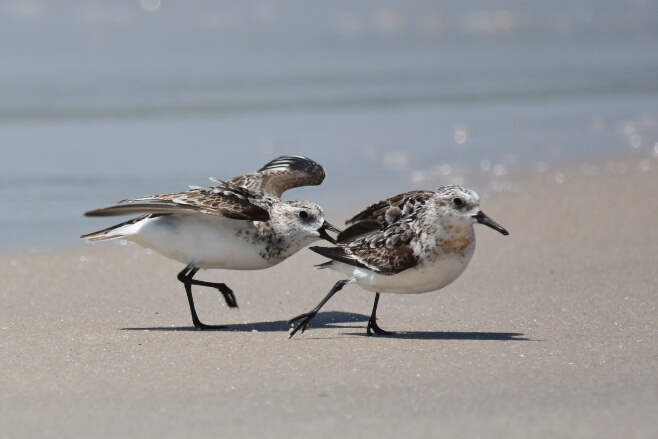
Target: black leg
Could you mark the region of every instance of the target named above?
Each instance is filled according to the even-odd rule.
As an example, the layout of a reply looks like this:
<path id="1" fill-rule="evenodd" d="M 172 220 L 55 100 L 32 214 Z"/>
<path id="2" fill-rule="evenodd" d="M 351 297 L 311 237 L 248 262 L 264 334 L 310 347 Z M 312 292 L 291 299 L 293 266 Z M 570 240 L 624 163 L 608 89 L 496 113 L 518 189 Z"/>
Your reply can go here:
<path id="1" fill-rule="evenodd" d="M 193 279 L 193 277 L 199 270 L 199 268 L 190 268 L 189 264 L 181 273 L 189 270 L 189 274 L 185 276 L 185 281 L 181 279 L 181 274 L 179 274 L 179 280 L 184 283 L 188 281 L 191 285 L 204 286 L 218 289 L 222 294 L 227 304 L 231 308 L 237 308 L 238 306 L 233 292 L 226 284 L 222 283 L 215 283 Z"/>
<path id="2" fill-rule="evenodd" d="M 192 278 L 200 269 L 190 264 L 178 274 L 178 280 L 184 284 L 194 326 L 199 329 L 216 329 L 225 328 L 225 326 L 219 325 L 206 325 L 200 321 L 196 312 L 192 294 L 191 285 L 207 286 L 217 288 L 223 295 L 229 307 L 237 307 L 232 291 L 224 283 L 213 283 L 195 280 Z"/>
<path id="3" fill-rule="evenodd" d="M 367 333 L 369 336 L 372 335 L 371 330 L 378 335 L 391 335 L 396 333 L 384 330 L 379 327 L 376 322 L 376 312 L 379 300 L 380 293 L 376 293 L 375 299 L 370 319 L 369 320 L 367 328 Z"/>
<path id="4" fill-rule="evenodd" d="M 307 313 L 301 314 L 289 320 L 289 323 L 293 323 L 301 319 L 301 322 L 290 332 L 289 338 L 292 338 L 300 329 L 303 334 L 309 322 L 315 317 L 318 312 L 334 294 L 342 289 L 346 285 L 352 280 L 350 279 L 346 279 L 337 282 L 331 290 L 319 304 L 311 311 Z"/>

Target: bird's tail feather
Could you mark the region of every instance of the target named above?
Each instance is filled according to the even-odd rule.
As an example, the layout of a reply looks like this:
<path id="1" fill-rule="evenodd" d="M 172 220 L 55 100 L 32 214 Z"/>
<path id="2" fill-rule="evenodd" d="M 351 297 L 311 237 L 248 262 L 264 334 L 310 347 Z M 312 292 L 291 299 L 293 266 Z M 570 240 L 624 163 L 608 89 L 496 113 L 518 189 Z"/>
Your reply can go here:
<path id="1" fill-rule="evenodd" d="M 154 215 L 142 215 L 142 216 L 117 224 L 102 230 L 83 235 L 80 237 L 87 242 L 93 242 L 125 238 L 126 235 L 118 233 L 117 229 L 119 229 L 122 227 L 134 224 L 144 219 Z"/>

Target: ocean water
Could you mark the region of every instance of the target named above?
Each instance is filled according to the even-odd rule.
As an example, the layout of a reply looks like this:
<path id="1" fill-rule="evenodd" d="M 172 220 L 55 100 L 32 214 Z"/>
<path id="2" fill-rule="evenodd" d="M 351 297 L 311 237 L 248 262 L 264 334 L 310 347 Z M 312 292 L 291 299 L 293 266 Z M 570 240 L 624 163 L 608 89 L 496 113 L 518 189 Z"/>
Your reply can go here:
<path id="1" fill-rule="evenodd" d="M 557 172 L 568 165 L 635 159 L 645 167 L 658 165 L 658 2 L 646 0 L 528 1 L 331 1 L 173 1 L 7 0 L 0 4 L 0 190 L 0 252 L 79 245 L 78 235 L 104 227 L 112 222 L 81 217 L 81 213 L 128 197 L 185 190 L 188 184 L 207 185 L 207 177 L 227 178 L 257 169 L 272 158 L 285 153 L 305 154 L 323 164 L 328 175 L 323 186 L 290 191 L 289 197 L 308 198 L 321 204 L 331 217 L 340 219 L 366 204 L 403 191 L 460 181 L 485 194 L 501 190 L 523 190 L 509 183 L 514 173 Z"/>

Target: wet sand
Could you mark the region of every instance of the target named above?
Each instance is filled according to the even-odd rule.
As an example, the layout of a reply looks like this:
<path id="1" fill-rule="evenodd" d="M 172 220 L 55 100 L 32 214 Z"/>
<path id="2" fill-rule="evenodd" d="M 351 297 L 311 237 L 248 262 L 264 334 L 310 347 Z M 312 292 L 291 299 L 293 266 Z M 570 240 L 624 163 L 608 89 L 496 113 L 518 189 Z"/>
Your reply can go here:
<path id="1" fill-rule="evenodd" d="M 364 333 L 374 294 L 351 286 L 334 297 L 306 332 L 287 340 L 287 319 L 314 306 L 340 277 L 337 273 L 311 268 L 323 259 L 306 250 L 274 269 L 251 273 L 208 271 L 198 278 L 226 282 L 235 290 L 240 309 L 228 310 L 216 291 L 197 287 L 195 296 L 202 321 L 229 325 L 225 330 L 201 332 L 193 329 L 183 289 L 175 277 L 181 265 L 133 246 L 99 245 L 63 250 L 1 255 L 0 362 L 0 436 L 5 437 L 370 437 L 468 437 L 511 438 L 608 437 L 649 438 L 658 436 L 658 196 L 658 164 L 642 172 L 631 162 L 624 173 L 613 171 L 591 176 L 569 171 L 560 185 L 549 175 L 516 178 L 516 191 L 485 198 L 482 209 L 511 232 L 507 238 L 485 227 L 478 227 L 478 248 L 469 268 L 458 281 L 441 291 L 418 296 L 382 296 L 378 321 L 384 329 L 402 331 L 391 337 L 367 337 Z M 76 235 L 95 229 L 90 219 L 88 230 L 71 230 Z"/>

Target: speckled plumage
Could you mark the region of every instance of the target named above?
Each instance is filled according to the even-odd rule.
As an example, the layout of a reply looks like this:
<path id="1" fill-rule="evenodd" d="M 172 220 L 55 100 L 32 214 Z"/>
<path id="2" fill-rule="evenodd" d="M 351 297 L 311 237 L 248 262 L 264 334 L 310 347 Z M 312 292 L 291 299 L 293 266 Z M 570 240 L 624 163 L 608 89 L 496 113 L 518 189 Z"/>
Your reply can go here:
<path id="1" fill-rule="evenodd" d="M 364 235 L 381 229 L 393 223 L 402 216 L 407 215 L 425 204 L 432 196 L 435 192 L 427 191 L 412 191 L 389 198 L 373 204 L 369 206 L 346 222 L 349 227 L 339 234 L 337 238 L 338 242 L 347 242 Z"/>
<path id="2" fill-rule="evenodd" d="M 193 283 L 230 291 L 224 284 L 211 284 L 191 280 L 198 269 L 218 268 L 242 270 L 264 269 L 279 263 L 311 243 L 321 238 L 333 241 L 326 232 L 327 229 L 338 231 L 324 220 L 324 213 L 318 205 L 304 200 L 284 201 L 279 198 L 283 191 L 306 184 L 320 184 L 324 178 L 324 172 L 319 164 L 307 158 L 299 156 L 283 156 L 270 162 L 257 172 L 236 177 L 228 181 L 212 179 L 217 185 L 210 187 L 191 187 L 189 191 L 173 194 L 155 195 L 123 200 L 112 206 L 87 212 L 86 216 L 112 216 L 130 214 L 141 214 L 141 216 L 103 230 L 81 236 L 89 242 L 117 239 L 127 239 L 187 265 L 178 277 L 188 288 Z M 188 292 L 193 319 L 197 327 L 205 327 L 196 317 L 191 296 Z M 235 299 L 226 299 L 231 307 Z"/>
<path id="3" fill-rule="evenodd" d="M 208 215 L 237 220 L 266 221 L 270 220 L 269 209 L 279 198 L 262 192 L 240 187 L 228 182 L 215 180 L 219 184 L 213 187 L 194 187 L 187 191 L 179 193 L 154 195 L 122 200 L 111 206 L 87 212 L 85 216 L 114 216 L 150 212 L 157 214 L 179 214 Z"/>
<path id="4" fill-rule="evenodd" d="M 328 299 L 345 285 L 355 283 L 369 291 L 380 293 L 423 293 L 443 288 L 459 277 L 468 265 L 475 249 L 475 236 L 473 224 L 477 222 L 487 225 L 506 235 L 508 232 L 479 210 L 479 197 L 474 191 L 460 186 L 443 186 L 435 192 L 418 191 L 402 194 L 373 204 L 346 222 L 352 226 L 339 235 L 336 247 L 310 247 L 313 251 L 331 259 L 319 267 L 333 269 L 349 276 L 341 285 L 337 284 L 321 304 L 312 311 L 296 317 L 292 321 L 302 320 L 291 334 L 303 329 Z M 374 321 L 376 305 L 367 328 L 381 331 Z"/>

